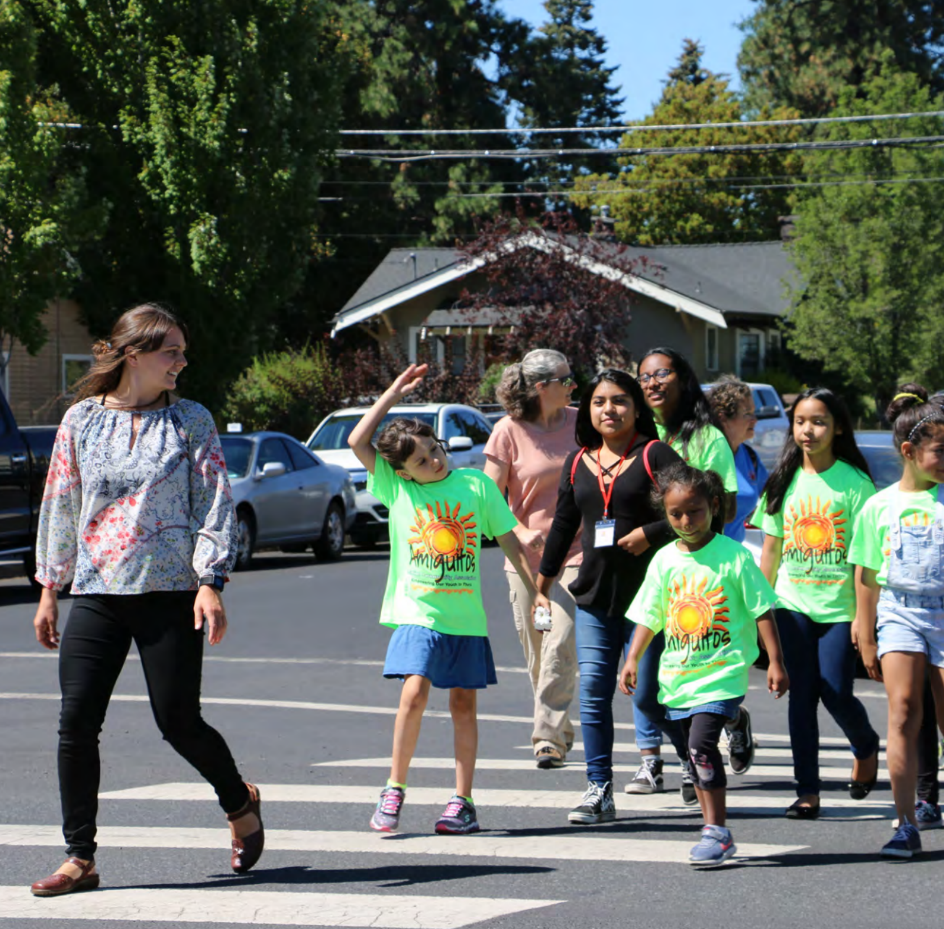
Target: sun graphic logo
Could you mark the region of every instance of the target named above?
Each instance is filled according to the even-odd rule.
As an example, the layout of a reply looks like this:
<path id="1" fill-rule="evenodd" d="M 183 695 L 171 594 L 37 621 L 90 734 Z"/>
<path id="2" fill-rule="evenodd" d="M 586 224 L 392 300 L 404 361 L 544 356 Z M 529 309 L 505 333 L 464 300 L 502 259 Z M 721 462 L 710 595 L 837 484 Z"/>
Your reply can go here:
<path id="1" fill-rule="evenodd" d="M 847 520 L 840 518 L 845 510 L 839 509 L 831 513 L 832 503 L 829 499 L 824 503 L 817 497 L 815 503 L 809 496 L 805 502 L 800 501 L 798 513 L 795 506 L 791 505 L 785 519 L 784 532 L 784 556 L 794 550 L 805 557 L 811 554 L 822 554 L 835 550 L 845 551 L 845 525 Z"/>
<path id="2" fill-rule="evenodd" d="M 730 640 L 726 624 L 729 620 L 723 586 L 707 590 L 708 578 L 695 579 L 684 577 L 681 582 L 675 581 L 670 588 L 666 627 L 666 633 L 688 651 L 681 663 L 686 663 L 692 650 L 713 632 L 723 633 L 716 645 L 725 644 Z"/>
<path id="3" fill-rule="evenodd" d="M 427 504 L 428 518 L 424 515 L 422 507 L 416 507 L 416 520 L 409 530 L 416 534 L 407 540 L 410 545 L 420 547 L 432 558 L 452 558 L 473 553 L 477 545 L 478 533 L 471 531 L 477 527 L 472 513 L 460 517 L 461 503 L 452 508 L 444 500 L 442 504 L 435 502 L 435 513 L 432 505 Z"/>

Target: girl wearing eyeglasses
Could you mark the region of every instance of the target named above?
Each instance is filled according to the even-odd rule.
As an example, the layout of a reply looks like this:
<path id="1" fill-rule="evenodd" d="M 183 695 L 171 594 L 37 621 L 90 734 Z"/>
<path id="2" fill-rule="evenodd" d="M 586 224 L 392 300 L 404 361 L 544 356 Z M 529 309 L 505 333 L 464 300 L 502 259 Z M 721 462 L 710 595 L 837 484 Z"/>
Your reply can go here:
<path id="1" fill-rule="evenodd" d="M 718 417 L 710 405 L 690 364 L 679 352 L 667 347 L 657 347 L 645 353 L 639 363 L 636 378 L 655 420 L 659 438 L 671 446 L 687 464 L 700 470 L 713 470 L 721 477 L 725 494 L 724 505 L 726 525 L 736 520 L 738 483 L 734 454 Z M 643 763 L 626 792 L 652 792 L 646 788 L 661 769 L 658 746 L 659 734 L 657 729 L 636 707 L 635 716 L 637 744 L 643 753 Z M 726 725 L 731 769 L 736 774 L 745 774 L 753 763 L 755 747 L 747 709 L 741 706 L 737 717 Z"/>
<path id="2" fill-rule="evenodd" d="M 496 393 L 508 415 L 497 423 L 484 449 L 487 460 L 484 472 L 497 483 L 519 523 L 515 531 L 530 561 L 533 574 L 537 573 L 555 509 L 562 465 L 573 448 L 577 410 L 568 407 L 576 385 L 566 356 L 554 350 L 540 349 L 529 352 L 521 361 L 505 368 Z M 567 587 L 576 579 L 581 557 L 579 532 L 567 549 L 558 581 L 549 593 L 552 615 L 551 629 L 545 633 L 535 629 L 532 617 L 533 600 L 509 560 L 505 564 L 514 621 L 524 653 L 534 693 L 534 722 L 531 740 L 538 768 L 560 768 L 573 744 L 574 730 L 569 713 L 576 683 L 577 659 L 574 631 L 575 601 Z"/>

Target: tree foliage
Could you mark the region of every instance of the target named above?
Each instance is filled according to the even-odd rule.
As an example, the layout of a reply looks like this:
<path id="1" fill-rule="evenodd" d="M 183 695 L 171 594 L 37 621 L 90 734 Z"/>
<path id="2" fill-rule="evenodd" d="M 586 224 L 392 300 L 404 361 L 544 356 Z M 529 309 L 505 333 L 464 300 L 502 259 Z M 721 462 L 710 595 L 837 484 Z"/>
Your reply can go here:
<path id="1" fill-rule="evenodd" d="M 335 141 L 348 40 L 328 4 L 293 0 L 221 0 L 212 4 L 126 0 L 33 0 L 30 7 L 40 44 L 41 79 L 58 84 L 81 130 L 72 131 L 71 144 L 80 149 L 91 195 L 110 206 L 108 226 L 100 243 L 77 254 L 85 275 L 76 293 L 94 331 L 105 331 L 121 309 L 145 299 L 166 301 L 177 308 L 190 325 L 193 353 L 201 362 L 188 369 L 183 389 L 205 402 L 215 405 L 227 383 L 266 342 L 275 310 L 296 292 L 317 251 L 315 235 L 320 181 Z"/>
<path id="2" fill-rule="evenodd" d="M 82 170 L 70 170 L 63 131 L 48 124 L 70 120 L 69 112 L 54 88 L 40 85 L 37 70 L 38 41 L 33 24 L 19 0 L 0 0 L 0 352 L 0 372 L 15 340 L 33 354 L 48 340 L 41 318 L 48 301 L 80 273 L 74 252 L 83 241 L 93 239 L 103 211 L 89 208 Z"/>
<path id="3" fill-rule="evenodd" d="M 800 195 L 795 238 L 791 250 L 798 277 L 793 283 L 794 311 L 789 322 L 790 347 L 806 360 L 820 362 L 826 370 L 841 373 L 849 385 L 873 397 L 880 416 L 898 384 L 911 378 L 930 385 L 940 385 L 944 352 L 944 206 L 944 159 L 939 148 L 917 146 L 887 149 L 865 148 L 849 151 L 814 152 L 808 156 L 810 174 L 844 179 L 834 186 L 811 186 Z M 897 72 L 890 53 L 881 72 L 860 88 L 848 88 L 840 97 L 837 114 L 920 112 L 944 109 L 944 97 L 934 97 L 916 75 Z M 829 140 L 871 138 L 873 129 L 865 123 L 821 126 L 817 137 Z M 897 136 L 916 136 L 937 133 L 938 119 L 931 117 L 888 124 L 888 133 Z"/>
<path id="4" fill-rule="evenodd" d="M 503 86 L 518 108 L 518 121 L 522 128 L 591 127 L 620 124 L 622 100 L 612 82 L 616 68 L 605 66 L 607 42 L 591 25 L 593 14 L 593 0 L 544 0 L 547 19 L 508 74 Z M 558 159 L 525 160 L 526 179 L 541 190 L 567 190 L 578 175 L 615 169 L 615 160 L 598 154 L 591 156 L 569 156 Z M 618 134 L 587 131 L 582 133 L 528 135 L 520 138 L 522 146 L 543 148 L 594 149 L 616 141 Z M 546 201 L 556 209 L 569 207 L 569 198 L 549 196 Z"/>
<path id="5" fill-rule="evenodd" d="M 462 250 L 469 260 L 486 259 L 481 272 L 486 282 L 481 289 L 464 289 L 460 302 L 471 322 L 477 315 L 494 317 L 498 327 L 510 327 L 500 346 L 504 357 L 517 359 L 536 346 L 557 349 L 567 355 L 574 369 L 588 375 L 603 365 L 626 366 L 630 359 L 623 343 L 631 318 L 626 281 L 640 270 L 640 262 L 627 254 L 625 247 L 582 236 L 569 215 L 549 213 L 539 224 L 532 222 L 522 210 L 515 215 L 503 213 L 483 223 L 479 236 Z"/>
<path id="6" fill-rule="evenodd" d="M 607 204 L 616 222 L 615 231 L 621 242 L 648 245 L 770 240 L 779 237 L 780 217 L 791 212 L 789 191 L 781 188 L 770 189 L 766 186 L 795 176 L 803 164 L 796 154 L 780 151 L 748 151 L 731 153 L 654 154 L 620 156 L 620 171 L 614 175 L 594 175 L 577 179 L 577 188 L 585 193 L 574 201 L 586 209 Z M 687 39 L 677 65 L 670 72 L 663 93 L 653 112 L 622 137 L 621 146 L 639 148 L 754 144 L 794 141 L 798 131 L 792 127 L 684 129 L 646 132 L 645 126 L 738 122 L 743 119 L 743 108 L 725 76 L 708 71 L 701 66 L 702 48 Z M 788 108 L 760 112 L 763 119 L 789 119 L 799 115 Z"/>
<path id="7" fill-rule="evenodd" d="M 826 115 L 837 103 L 846 87 L 863 87 L 886 52 L 890 52 L 900 71 L 913 73 L 936 93 L 944 92 L 944 18 L 939 0 L 755 0 L 758 9 L 739 25 L 745 35 L 738 63 L 749 111 L 775 106 L 793 107 L 805 116 Z"/>

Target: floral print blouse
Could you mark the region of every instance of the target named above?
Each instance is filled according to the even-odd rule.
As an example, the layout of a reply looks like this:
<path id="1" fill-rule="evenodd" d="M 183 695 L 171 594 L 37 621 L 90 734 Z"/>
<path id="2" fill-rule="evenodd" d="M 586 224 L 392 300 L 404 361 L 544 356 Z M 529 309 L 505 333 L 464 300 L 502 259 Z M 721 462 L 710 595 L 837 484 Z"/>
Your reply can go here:
<path id="1" fill-rule="evenodd" d="M 221 445 L 212 417 L 202 405 L 183 399 L 165 408 L 137 413 L 105 408 L 94 397 L 71 406 L 60 425 L 51 457 L 39 519 L 36 580 L 48 589 L 63 590 L 71 581 L 73 594 L 133 594 L 196 589 L 199 578 L 208 574 L 228 575 L 236 558 L 235 513 Z M 132 415 L 140 416 L 138 435 L 132 445 Z"/>

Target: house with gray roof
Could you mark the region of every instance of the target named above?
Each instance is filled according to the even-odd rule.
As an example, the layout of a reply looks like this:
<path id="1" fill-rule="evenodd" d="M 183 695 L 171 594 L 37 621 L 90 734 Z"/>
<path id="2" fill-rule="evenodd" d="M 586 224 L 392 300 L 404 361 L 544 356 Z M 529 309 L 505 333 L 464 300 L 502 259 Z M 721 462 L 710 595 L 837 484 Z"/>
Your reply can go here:
<path id="1" fill-rule="evenodd" d="M 630 317 L 625 343 L 636 359 L 651 346 L 668 345 L 684 353 L 704 380 L 729 371 L 749 380 L 760 376 L 768 354 L 780 348 L 779 320 L 789 307 L 786 282 L 792 278 L 792 268 L 783 241 L 685 246 L 629 247 L 628 256 L 647 259 L 636 274 L 623 279 L 628 294 L 625 309 Z M 486 310 L 471 318 L 459 303 L 462 291 L 483 288 L 485 255 L 472 259 L 453 249 L 436 248 L 394 249 L 389 253 L 333 320 L 332 335 L 356 325 L 381 341 L 396 337 L 412 361 L 422 343 L 430 340 L 442 360 L 446 339 L 451 339 L 453 365 L 461 365 L 471 342 L 507 328 L 511 320 Z M 515 238 L 515 247 L 537 247 L 538 239 L 525 233 Z M 593 272 L 606 273 L 605 263 L 589 268 Z"/>

